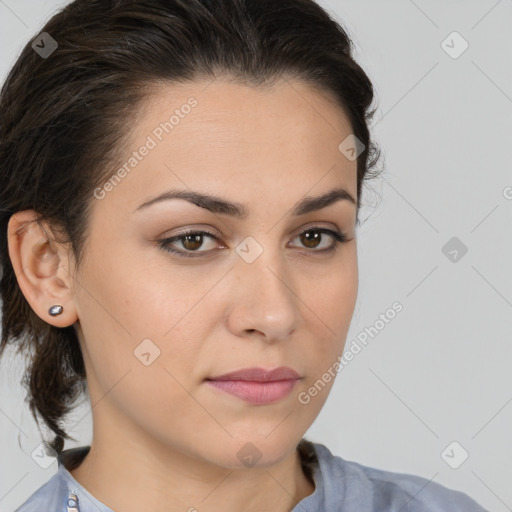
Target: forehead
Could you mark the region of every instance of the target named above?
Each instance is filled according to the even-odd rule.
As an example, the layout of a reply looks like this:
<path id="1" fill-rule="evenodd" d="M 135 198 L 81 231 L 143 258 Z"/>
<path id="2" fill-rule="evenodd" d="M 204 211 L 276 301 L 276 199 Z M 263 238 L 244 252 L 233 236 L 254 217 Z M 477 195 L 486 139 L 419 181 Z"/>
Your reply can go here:
<path id="1" fill-rule="evenodd" d="M 332 98 L 304 82 L 293 80 L 281 80 L 270 86 L 249 86 L 219 78 L 214 80 L 197 81 L 179 84 L 160 84 L 152 88 L 134 116 L 124 160 L 119 163 L 119 167 L 124 166 L 123 178 L 112 195 L 124 196 L 133 208 L 168 187 L 180 186 L 224 196 L 231 191 L 250 200 L 251 193 L 259 197 L 269 194 L 295 191 L 299 197 L 318 184 L 317 192 L 341 185 L 355 197 L 357 192 L 356 175 L 357 163 L 347 159 L 339 150 L 339 144 L 351 134 L 351 126 L 345 114 Z"/>
<path id="2" fill-rule="evenodd" d="M 181 120 L 187 117 L 193 118 L 196 122 L 187 124 L 193 129 L 195 125 L 205 131 L 212 127 L 217 133 L 220 128 L 225 132 L 245 134 L 249 132 L 258 135 L 260 130 L 276 136 L 285 127 L 292 133 L 298 134 L 313 130 L 323 132 L 329 132 L 333 135 L 352 131 L 345 113 L 331 95 L 303 81 L 280 79 L 268 85 L 245 85 L 226 78 L 217 78 L 178 84 L 160 84 L 151 88 L 142 107 L 140 122 L 136 129 L 147 131 L 155 121 L 160 122 L 171 119 L 167 114 L 175 113 Z M 190 110 L 186 104 L 196 104 Z M 177 118 L 171 122 L 177 128 Z"/>

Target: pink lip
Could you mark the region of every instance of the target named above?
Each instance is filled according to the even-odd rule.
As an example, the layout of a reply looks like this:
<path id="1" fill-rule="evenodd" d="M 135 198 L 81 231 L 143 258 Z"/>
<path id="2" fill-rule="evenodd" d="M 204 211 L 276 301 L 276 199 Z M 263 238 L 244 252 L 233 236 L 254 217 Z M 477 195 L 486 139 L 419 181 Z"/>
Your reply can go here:
<path id="1" fill-rule="evenodd" d="M 260 368 L 249 368 L 240 370 L 209 379 L 207 379 L 207 382 L 218 389 L 236 396 L 248 402 L 258 404 L 264 404 L 274 402 L 283 398 L 291 392 L 296 383 L 301 377 L 295 370 L 287 367 L 280 367 L 270 371 Z"/>
<path id="2" fill-rule="evenodd" d="M 256 367 L 243 369 L 231 372 L 223 375 L 210 378 L 207 380 L 224 381 L 228 380 L 230 381 L 239 380 L 257 382 L 269 382 L 287 380 L 294 380 L 300 378 L 300 375 L 294 370 L 288 367 L 282 366 L 272 370 L 264 370 L 266 369 Z"/>

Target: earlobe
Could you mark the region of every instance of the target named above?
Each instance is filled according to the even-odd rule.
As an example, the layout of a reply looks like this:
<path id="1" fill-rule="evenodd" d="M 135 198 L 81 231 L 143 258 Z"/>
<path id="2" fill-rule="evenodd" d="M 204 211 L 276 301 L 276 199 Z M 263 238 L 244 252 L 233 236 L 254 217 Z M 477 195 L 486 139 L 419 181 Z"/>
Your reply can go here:
<path id="1" fill-rule="evenodd" d="M 7 230 L 9 255 L 15 272 L 18 283 L 23 294 L 36 314 L 46 322 L 57 327 L 65 327 L 71 325 L 78 320 L 73 299 L 73 277 L 66 265 L 69 260 L 67 252 L 69 248 L 58 243 L 50 236 L 52 232 L 47 223 L 40 221 L 37 213 L 33 210 L 25 210 L 13 214 L 9 221 Z"/>

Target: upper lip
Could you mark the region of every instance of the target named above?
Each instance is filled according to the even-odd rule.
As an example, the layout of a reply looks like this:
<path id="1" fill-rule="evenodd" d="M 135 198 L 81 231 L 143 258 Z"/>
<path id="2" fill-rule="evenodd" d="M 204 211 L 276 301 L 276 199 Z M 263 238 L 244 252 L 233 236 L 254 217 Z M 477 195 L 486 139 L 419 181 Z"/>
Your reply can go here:
<path id="1" fill-rule="evenodd" d="M 301 378 L 298 372 L 286 366 L 282 366 L 271 370 L 255 367 L 242 369 L 238 370 L 218 376 L 209 378 L 206 380 L 238 380 L 258 382 L 269 382 L 287 380 L 293 380 Z"/>

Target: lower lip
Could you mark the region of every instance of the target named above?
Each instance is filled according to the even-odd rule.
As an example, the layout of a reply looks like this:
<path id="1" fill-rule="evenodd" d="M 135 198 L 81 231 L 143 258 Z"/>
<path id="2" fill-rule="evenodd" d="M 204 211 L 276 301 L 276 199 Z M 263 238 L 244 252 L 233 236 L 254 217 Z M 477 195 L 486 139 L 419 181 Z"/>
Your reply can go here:
<path id="1" fill-rule="evenodd" d="M 287 380 L 268 382 L 260 382 L 236 380 L 231 381 L 211 380 L 206 382 L 218 389 L 231 394 L 251 403 L 260 404 L 265 404 L 275 402 L 287 396 L 292 390 L 298 379 Z"/>

